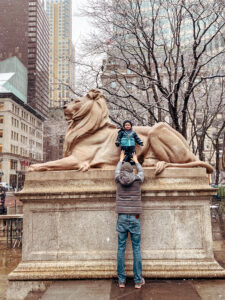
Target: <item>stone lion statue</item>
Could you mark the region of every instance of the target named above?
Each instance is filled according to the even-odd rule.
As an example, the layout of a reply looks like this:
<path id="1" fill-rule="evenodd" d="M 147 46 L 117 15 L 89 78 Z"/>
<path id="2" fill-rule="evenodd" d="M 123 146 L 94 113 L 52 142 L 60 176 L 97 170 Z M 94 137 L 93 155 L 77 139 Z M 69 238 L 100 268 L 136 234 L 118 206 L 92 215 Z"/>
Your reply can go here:
<path id="1" fill-rule="evenodd" d="M 31 165 L 29 171 L 66 170 L 75 170 L 86 171 L 90 168 L 115 168 L 120 156 L 120 149 L 115 146 L 115 142 L 118 131 L 114 125 L 110 123 L 108 112 L 104 95 L 99 90 L 90 90 L 87 95 L 76 100 L 64 106 L 64 111 L 68 126 L 64 144 L 64 157 L 58 160 L 45 163 Z M 158 123 L 152 127 L 142 126 L 133 127 L 144 143 L 143 147 L 136 147 L 137 157 L 144 167 L 156 167 L 155 173 L 158 174 L 168 167 L 183 167 L 187 168 L 194 167 L 205 167 L 208 173 L 212 173 L 213 169 L 210 165 L 198 159 L 190 150 L 186 141 L 182 135 L 165 123 Z"/>

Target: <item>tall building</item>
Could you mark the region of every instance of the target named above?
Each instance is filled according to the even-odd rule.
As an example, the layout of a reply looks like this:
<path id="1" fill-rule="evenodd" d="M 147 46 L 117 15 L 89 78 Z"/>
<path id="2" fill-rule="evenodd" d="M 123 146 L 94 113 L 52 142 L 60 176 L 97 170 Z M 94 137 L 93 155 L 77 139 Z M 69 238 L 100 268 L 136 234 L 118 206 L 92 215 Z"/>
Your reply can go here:
<path id="1" fill-rule="evenodd" d="M 31 163 L 39 163 L 43 161 L 43 124 L 44 118 L 39 114 L 30 106 L 26 103 L 27 89 L 27 70 L 17 57 L 13 57 L 0 62 L 0 68 L 5 71 L 0 73 L 0 182 L 6 182 L 11 186 L 16 187 L 23 186 L 25 178 L 25 172 Z"/>
<path id="2" fill-rule="evenodd" d="M 71 96 L 72 96 L 71 89 L 69 89 L 73 87 L 73 64 L 71 60 L 73 56 L 72 39 L 72 0 L 46 0 L 46 10 L 48 17 L 50 29 L 50 41 L 49 64 L 49 84 L 50 90 L 49 95 L 50 103 L 50 107 L 58 107 L 63 106 L 66 101 L 70 100 Z"/>
<path id="3" fill-rule="evenodd" d="M 48 99 L 49 87 L 48 83 L 49 73 L 49 29 L 47 17 L 44 8 L 44 3 L 40 0 L 0 0 L 0 60 L 4 60 L 13 56 L 17 56 L 28 70 L 27 102 L 35 110 L 44 117 L 47 117 L 48 109 Z"/>

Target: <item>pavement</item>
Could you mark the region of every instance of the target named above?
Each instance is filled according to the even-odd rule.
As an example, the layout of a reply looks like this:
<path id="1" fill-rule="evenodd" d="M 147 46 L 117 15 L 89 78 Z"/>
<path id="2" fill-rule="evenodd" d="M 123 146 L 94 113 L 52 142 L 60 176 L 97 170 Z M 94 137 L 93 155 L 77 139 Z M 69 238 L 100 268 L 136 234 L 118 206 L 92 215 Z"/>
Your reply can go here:
<path id="1" fill-rule="evenodd" d="M 55 282 L 43 293 L 29 293 L 25 300 L 39 300 L 37 299 L 46 300 L 114 300 L 118 299 L 123 300 L 201 300 L 199 299 L 208 300 L 225 299 L 225 279 L 207 280 L 154 280 L 146 279 L 146 284 L 139 290 L 135 289 L 132 280 L 128 280 L 126 287 L 122 289 L 118 287 L 116 279 L 112 280 L 84 280 L 62 281 Z"/>
<path id="2" fill-rule="evenodd" d="M 54 281 L 50 283 L 46 291 L 42 292 L 30 292 L 23 300 L 201 300 L 217 300 L 225 299 L 225 279 L 182 279 L 178 280 L 172 279 L 150 279 L 146 278 L 146 284 L 139 290 L 135 289 L 133 280 L 128 278 L 126 286 L 124 289 L 118 287 L 116 279 L 100 280 L 74 280 Z M 7 275 L 14 269 L 21 259 L 21 248 L 11 249 L 6 249 L 2 246 L 0 249 L 0 300 L 6 300 L 5 295 L 7 284 Z M 216 258 L 225 269 L 225 250 L 214 252 Z"/>

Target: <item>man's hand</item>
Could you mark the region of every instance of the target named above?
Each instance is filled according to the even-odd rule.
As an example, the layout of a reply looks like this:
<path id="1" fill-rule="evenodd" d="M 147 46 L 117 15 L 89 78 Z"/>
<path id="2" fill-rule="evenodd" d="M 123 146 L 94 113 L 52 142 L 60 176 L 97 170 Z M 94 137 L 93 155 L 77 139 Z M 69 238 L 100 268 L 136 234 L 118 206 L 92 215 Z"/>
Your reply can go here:
<path id="1" fill-rule="evenodd" d="M 125 152 L 126 151 L 122 150 L 120 156 L 120 162 L 122 162 L 124 160 L 125 156 Z"/>
<path id="2" fill-rule="evenodd" d="M 133 160 L 137 165 L 138 163 L 138 161 L 136 153 L 133 153 L 132 161 Z"/>

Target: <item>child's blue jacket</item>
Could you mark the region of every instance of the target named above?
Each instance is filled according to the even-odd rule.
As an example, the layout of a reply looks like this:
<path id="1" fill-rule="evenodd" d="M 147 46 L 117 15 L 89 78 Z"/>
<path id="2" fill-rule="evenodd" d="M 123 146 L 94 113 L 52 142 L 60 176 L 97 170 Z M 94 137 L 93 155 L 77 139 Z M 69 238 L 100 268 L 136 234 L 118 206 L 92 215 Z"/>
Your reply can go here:
<path id="1" fill-rule="evenodd" d="M 120 131 L 119 129 L 118 135 L 116 141 L 116 145 L 118 146 L 120 145 L 121 147 L 128 146 L 135 146 L 135 142 L 136 143 L 140 145 L 143 146 L 143 143 L 136 133 L 137 132 L 135 132 L 131 130 L 127 131 L 123 129 L 121 129 Z"/>

